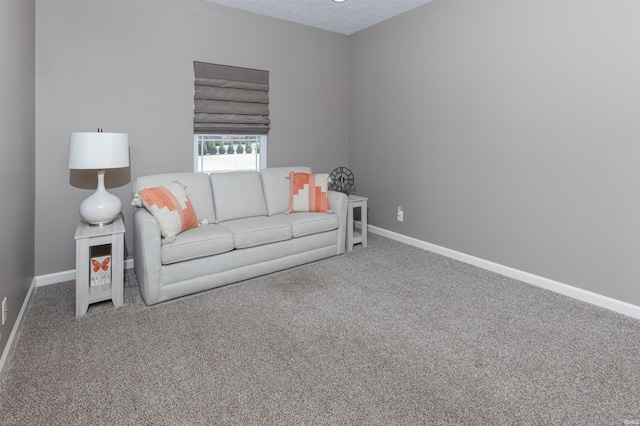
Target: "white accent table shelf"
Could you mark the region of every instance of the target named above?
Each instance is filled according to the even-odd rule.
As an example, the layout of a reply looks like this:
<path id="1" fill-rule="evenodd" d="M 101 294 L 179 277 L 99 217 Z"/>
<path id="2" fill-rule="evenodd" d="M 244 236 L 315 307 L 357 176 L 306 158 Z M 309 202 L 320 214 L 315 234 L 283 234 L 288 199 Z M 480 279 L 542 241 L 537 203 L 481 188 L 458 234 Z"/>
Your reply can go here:
<path id="1" fill-rule="evenodd" d="M 347 227 L 346 250 L 347 252 L 352 251 L 355 244 L 361 243 L 363 247 L 367 247 L 367 206 L 368 198 L 356 195 L 348 195 L 348 208 Z M 360 208 L 360 215 L 362 227 L 360 232 L 356 232 L 354 224 L 354 209 Z"/>
<path id="2" fill-rule="evenodd" d="M 123 306 L 124 257 L 124 237 L 125 229 L 122 217 L 120 214 L 111 224 L 102 226 L 91 226 L 87 223 L 81 221 L 77 226 L 75 234 L 76 246 L 76 316 L 86 315 L 89 304 L 111 299 L 115 307 Z M 91 287 L 89 282 L 90 272 L 91 247 L 111 244 L 111 283 L 98 286 Z"/>

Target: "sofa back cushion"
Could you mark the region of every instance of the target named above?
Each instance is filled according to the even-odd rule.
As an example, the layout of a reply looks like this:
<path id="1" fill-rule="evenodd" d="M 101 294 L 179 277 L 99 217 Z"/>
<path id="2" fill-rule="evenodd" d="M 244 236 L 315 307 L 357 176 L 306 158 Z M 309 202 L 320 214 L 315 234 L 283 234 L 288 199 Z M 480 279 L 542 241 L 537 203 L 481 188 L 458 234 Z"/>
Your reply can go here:
<path id="1" fill-rule="evenodd" d="M 185 188 L 186 193 L 196 214 L 199 223 L 205 218 L 211 223 L 215 222 L 215 215 L 210 181 L 208 175 L 204 173 L 183 172 L 185 173 L 171 173 L 143 176 L 137 178 L 133 186 L 134 194 L 143 189 L 169 185 L 176 181 L 180 182 Z"/>
<path id="2" fill-rule="evenodd" d="M 250 217 L 267 215 L 267 210 L 260 177 L 257 171 L 237 171 L 235 172 L 213 173 L 209 175 L 213 192 L 214 207 L 216 219 L 216 223 L 229 220 Z"/>
<path id="3" fill-rule="evenodd" d="M 286 167 L 270 168 L 264 169 L 260 172 L 262 180 L 262 184 L 267 207 L 268 215 L 270 216 L 288 211 L 290 195 L 290 185 L 289 172 L 307 173 L 311 173 L 310 167 L 298 166 L 296 167 Z"/>

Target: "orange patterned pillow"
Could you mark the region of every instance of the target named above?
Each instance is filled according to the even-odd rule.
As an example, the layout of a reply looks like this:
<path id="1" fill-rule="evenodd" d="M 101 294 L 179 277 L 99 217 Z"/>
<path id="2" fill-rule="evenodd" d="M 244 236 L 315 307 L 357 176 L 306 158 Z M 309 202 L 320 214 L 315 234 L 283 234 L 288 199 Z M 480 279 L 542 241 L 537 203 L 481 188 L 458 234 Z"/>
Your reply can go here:
<path id="1" fill-rule="evenodd" d="M 140 207 L 144 206 L 159 222 L 162 234 L 164 238 L 163 244 L 171 243 L 175 241 L 175 237 L 180 233 L 188 229 L 193 228 L 198 226 L 197 216 L 187 195 L 182 184 L 178 180 L 168 185 L 142 189 L 138 192 L 133 200 L 132 205 Z"/>
<path id="2" fill-rule="evenodd" d="M 329 212 L 329 203 L 327 195 L 329 176 L 328 174 L 316 174 L 289 172 L 290 184 L 290 196 L 288 212 Z"/>

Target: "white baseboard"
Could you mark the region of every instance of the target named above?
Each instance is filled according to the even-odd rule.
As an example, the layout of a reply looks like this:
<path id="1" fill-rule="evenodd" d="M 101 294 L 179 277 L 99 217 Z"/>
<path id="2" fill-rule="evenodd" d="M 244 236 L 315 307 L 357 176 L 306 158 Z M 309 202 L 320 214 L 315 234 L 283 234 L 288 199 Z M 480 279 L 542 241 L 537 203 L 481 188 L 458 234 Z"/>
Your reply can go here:
<path id="1" fill-rule="evenodd" d="M 635 318 L 640 320 L 640 306 L 635 305 L 549 279 L 476 257 L 420 240 L 370 225 L 368 229 L 371 233 L 379 235 L 454 259 L 536 286 L 550 290 L 560 294 L 595 305 Z"/>
<path id="2" fill-rule="evenodd" d="M 20 327 L 25 312 L 31 297 L 32 292 L 35 287 L 35 277 L 30 286 L 15 323 L 10 334 L 2 354 L 0 358 L 0 378 L 2 373 L 3 369 L 12 347 L 13 341 Z"/>
<path id="3" fill-rule="evenodd" d="M 41 275 L 34 278 L 36 287 L 40 287 L 44 286 L 58 283 L 66 281 L 75 280 L 76 276 L 76 270 L 67 270 L 69 271 L 56 272 L 56 273 Z"/>
<path id="4" fill-rule="evenodd" d="M 71 270 L 42 275 L 35 277 L 35 286 L 38 287 L 54 284 L 66 281 L 75 280 L 76 276 L 76 269 Z M 134 263 L 134 259 L 126 259 L 124 262 L 124 270 L 133 268 Z"/>

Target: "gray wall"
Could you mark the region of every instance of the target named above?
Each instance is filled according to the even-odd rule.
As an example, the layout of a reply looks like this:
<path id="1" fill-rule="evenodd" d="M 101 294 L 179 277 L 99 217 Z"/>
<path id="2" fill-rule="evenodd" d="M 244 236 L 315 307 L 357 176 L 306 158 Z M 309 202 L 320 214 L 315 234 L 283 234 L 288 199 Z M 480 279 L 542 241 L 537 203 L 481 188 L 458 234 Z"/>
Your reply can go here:
<path id="1" fill-rule="evenodd" d="M 355 174 L 358 192 L 370 198 L 370 221 L 373 225 L 640 306 L 640 49 L 640 1 L 546 0 L 527 1 L 495 0 L 439 0 L 349 37 L 350 109 L 349 163 Z M 405 223 L 395 222 L 397 205 L 405 207 Z"/>
<path id="2" fill-rule="evenodd" d="M 2 62 L 0 66 L 0 183 L 0 221 L 3 225 L 0 241 L 0 301 L 6 296 L 9 310 L 7 322 L 0 329 L 0 354 L 3 351 L 29 288 L 33 280 L 34 220 L 35 174 L 34 170 L 35 148 L 35 0 L 2 0 L 0 4 L 0 57 Z"/>
<path id="3" fill-rule="evenodd" d="M 270 108 L 272 123 L 268 144 L 268 166 L 301 164 L 311 166 L 314 171 L 329 171 L 345 162 L 347 155 L 348 123 L 348 37 L 211 4 L 201 0 L 36 0 L 36 53 L 37 99 L 36 162 L 37 178 L 35 273 L 40 275 L 75 269 L 74 235 L 80 202 L 90 194 L 96 185 L 95 172 L 72 177 L 66 165 L 69 132 L 103 130 L 129 133 L 131 168 L 123 172 L 106 171 L 107 188 L 122 199 L 128 251 L 132 254 L 131 183 L 137 176 L 164 172 L 193 170 L 193 141 L 192 137 L 193 99 L 192 64 L 193 60 L 268 70 L 270 74 Z"/>
<path id="4" fill-rule="evenodd" d="M 640 306 L 640 220 L 640 119 L 640 57 L 637 46 L 640 3 L 630 0 L 540 0 L 536 2 L 440 0 L 347 37 L 194 0 L 58 0 L 36 0 L 37 151 L 36 160 L 35 274 L 41 275 L 75 268 L 73 235 L 79 203 L 90 194 L 96 179 L 88 173 L 84 185 L 71 185 L 66 153 L 69 132 L 97 129 L 130 133 L 132 167 L 126 174 L 107 173 L 107 183 L 124 204 L 128 248 L 131 253 L 131 181 L 138 175 L 192 169 L 191 120 L 192 97 L 191 64 L 194 60 L 265 69 L 271 72 L 271 114 L 273 122 L 269 143 L 269 165 L 306 164 L 321 172 L 346 163 L 355 171 L 357 191 L 370 197 L 370 220 L 373 225 L 631 303 Z M 396 206 L 405 207 L 405 223 L 395 222 Z"/>

